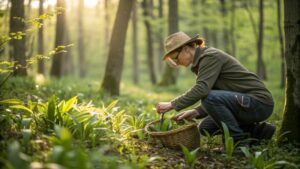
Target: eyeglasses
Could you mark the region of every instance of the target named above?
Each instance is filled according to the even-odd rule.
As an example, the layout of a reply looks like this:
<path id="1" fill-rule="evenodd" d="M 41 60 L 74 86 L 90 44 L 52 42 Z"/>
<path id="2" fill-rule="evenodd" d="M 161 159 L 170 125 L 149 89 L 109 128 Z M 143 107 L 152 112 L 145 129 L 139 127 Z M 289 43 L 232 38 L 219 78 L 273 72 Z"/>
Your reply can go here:
<path id="1" fill-rule="evenodd" d="M 179 54 L 181 53 L 182 49 L 183 48 L 179 48 L 177 49 L 173 52 L 177 52 L 177 54 L 174 59 L 175 60 L 179 61 L 178 60 Z"/>
<path id="2" fill-rule="evenodd" d="M 174 58 L 168 57 L 166 59 L 168 65 L 173 68 L 178 68 L 179 64 L 178 66 L 178 59 L 180 54 L 182 50 L 182 48 L 179 48 L 176 50 L 172 52 L 177 52 L 176 56 Z"/>

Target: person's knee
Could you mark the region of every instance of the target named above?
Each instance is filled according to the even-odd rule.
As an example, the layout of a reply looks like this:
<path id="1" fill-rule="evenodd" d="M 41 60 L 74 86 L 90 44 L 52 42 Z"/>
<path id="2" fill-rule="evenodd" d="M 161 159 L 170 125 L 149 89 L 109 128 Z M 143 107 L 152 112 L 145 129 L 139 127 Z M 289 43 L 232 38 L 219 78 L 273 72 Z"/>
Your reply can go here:
<path id="1" fill-rule="evenodd" d="M 216 104 L 219 104 L 220 100 L 221 102 L 221 97 L 219 92 L 215 91 L 210 91 L 207 96 L 202 99 L 202 104 L 208 106 Z"/>

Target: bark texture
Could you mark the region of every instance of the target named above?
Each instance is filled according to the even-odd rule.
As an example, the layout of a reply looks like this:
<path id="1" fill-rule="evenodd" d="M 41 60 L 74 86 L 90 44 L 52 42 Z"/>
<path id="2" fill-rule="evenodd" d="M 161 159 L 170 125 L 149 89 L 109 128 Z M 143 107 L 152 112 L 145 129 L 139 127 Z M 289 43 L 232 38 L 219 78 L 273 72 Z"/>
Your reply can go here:
<path id="1" fill-rule="evenodd" d="M 114 24 L 108 56 L 108 60 L 107 60 L 105 72 L 101 88 L 106 92 L 111 95 L 119 95 L 120 93 L 120 84 L 123 67 L 124 57 L 124 45 L 125 47 L 126 34 L 131 11 L 135 2 L 135 0 L 131 0 L 125 1 L 121 0 L 119 4 L 116 17 Z"/>
<path id="2" fill-rule="evenodd" d="M 169 0 L 168 3 L 169 8 L 168 15 L 168 29 L 169 35 L 179 31 L 178 16 L 178 1 L 176 0 Z M 160 83 L 161 86 L 168 86 L 176 84 L 177 80 L 178 70 L 176 69 L 174 69 L 167 65 L 165 65 L 165 69 L 163 75 L 162 80 Z"/>
<path id="3" fill-rule="evenodd" d="M 259 0 L 259 30 L 258 34 L 257 49 L 257 68 L 256 72 L 257 74 L 261 79 L 266 80 L 267 78 L 265 64 L 263 60 L 263 42 L 264 18 L 264 11 L 263 0 Z"/>
<path id="4" fill-rule="evenodd" d="M 137 17 L 137 8 L 136 4 L 134 4 L 132 14 L 132 75 L 134 84 L 138 84 L 139 82 L 139 72 L 138 55 L 138 43 L 137 45 L 138 36 Z"/>
<path id="5" fill-rule="evenodd" d="M 26 54 L 25 56 L 26 51 L 25 47 L 26 41 L 26 37 L 24 36 L 23 35 L 21 39 L 12 39 L 10 42 L 11 47 L 10 50 L 10 58 L 16 61 L 15 68 L 13 74 L 17 76 L 26 76 L 27 74 L 26 61 Z M 20 32 L 24 33 L 25 31 L 25 25 L 24 18 L 25 20 L 24 4 L 24 0 L 11 0 L 10 19 L 10 33 L 16 33 Z"/>
<path id="6" fill-rule="evenodd" d="M 284 20 L 285 42 L 285 54 L 287 69 L 286 98 L 286 102 L 284 110 L 284 115 L 283 119 L 280 133 L 282 134 L 287 132 L 289 133 L 284 135 L 288 142 L 295 142 L 300 143 L 300 122 L 299 124 L 300 116 L 300 12 L 299 14 L 300 8 L 300 1 L 296 0 L 290 0 L 288 1 L 284 1 Z"/>
<path id="7" fill-rule="evenodd" d="M 39 28 L 38 33 L 38 54 L 43 55 L 44 51 L 44 36 L 43 34 L 44 30 L 43 26 Z M 45 67 L 44 60 L 40 59 L 42 60 L 38 60 L 38 68 L 37 72 L 40 74 L 44 74 L 45 72 Z M 39 15 L 41 16 L 44 12 L 43 6 L 44 2 L 43 1 L 45 0 L 39 0 Z M 40 23 L 43 24 L 43 20 L 41 20 Z"/>
<path id="8" fill-rule="evenodd" d="M 66 22 L 65 15 L 65 11 L 61 11 L 63 12 L 57 15 L 56 28 L 55 47 L 57 47 L 63 45 L 64 45 L 65 27 L 65 20 Z M 59 51 L 53 56 L 52 60 L 52 64 L 50 74 L 51 76 L 59 78 L 62 76 L 62 65 L 63 61 L 64 53 Z M 57 0 L 57 7 L 65 9 L 66 5 L 65 4 L 65 0 Z"/>
<path id="9" fill-rule="evenodd" d="M 151 11 L 153 10 L 153 7 L 152 0 L 143 0 L 142 4 L 144 12 L 143 10 L 143 12 L 144 18 L 145 16 L 144 23 L 146 28 L 147 42 L 147 63 L 149 72 L 150 80 L 152 84 L 156 84 L 156 78 L 154 65 L 153 48 L 153 30 L 150 21 L 150 19 L 153 19 L 153 15 Z"/>

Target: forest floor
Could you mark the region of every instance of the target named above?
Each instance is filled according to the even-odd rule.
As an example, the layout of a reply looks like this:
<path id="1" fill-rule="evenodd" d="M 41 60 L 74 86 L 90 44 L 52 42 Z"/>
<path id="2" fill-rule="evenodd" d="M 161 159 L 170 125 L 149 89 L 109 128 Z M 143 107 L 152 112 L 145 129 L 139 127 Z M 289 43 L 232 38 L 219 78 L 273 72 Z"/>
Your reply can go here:
<path id="1" fill-rule="evenodd" d="M 225 153 L 216 153 L 211 149 L 222 146 L 220 135 L 213 138 L 201 138 L 201 144 L 195 159 L 191 158 L 181 150 L 175 150 L 167 148 L 147 136 L 143 129 L 147 123 L 159 118 L 154 109 L 157 100 L 168 100 L 183 90 L 174 87 L 167 90 L 156 88 L 151 91 L 134 86 L 127 86 L 120 97 L 110 97 L 99 94 L 99 83 L 91 83 L 87 84 L 80 82 L 76 83 L 67 79 L 42 85 L 36 85 L 32 79 L 10 79 L 1 92 L 2 99 L 20 99 L 24 104 L 9 106 L 5 104 L 0 104 L 0 121 L 2 126 L 0 130 L 0 168 L 17 168 L 21 166 L 25 168 L 60 168 L 102 168 L 173 168 L 203 168 L 207 169 L 224 168 L 300 168 L 300 149 L 290 144 L 279 147 L 276 142 L 279 137 L 277 132 L 273 139 L 250 149 L 250 157 L 243 154 L 230 156 Z M 49 123 L 43 119 L 48 117 L 51 103 L 55 105 L 57 109 L 66 110 L 65 116 L 56 118 L 55 123 L 63 127 L 49 130 Z M 274 115 L 271 119 L 273 124 L 280 124 L 281 115 L 277 114 L 281 108 L 277 107 Z M 274 99 L 283 99 L 277 90 L 274 95 Z M 100 113 L 99 119 L 95 120 L 91 114 Z M 136 131 L 141 131 L 140 136 L 129 134 Z M 77 121 L 83 120 L 84 129 Z M 95 129 L 106 130 L 99 134 Z M 29 118 L 30 120 L 29 126 L 24 130 Z M 48 107 L 44 115 L 43 106 Z M 35 103 L 43 107 L 34 107 Z M 53 100 L 53 95 L 58 98 Z M 113 101 L 117 99 L 118 103 Z"/>

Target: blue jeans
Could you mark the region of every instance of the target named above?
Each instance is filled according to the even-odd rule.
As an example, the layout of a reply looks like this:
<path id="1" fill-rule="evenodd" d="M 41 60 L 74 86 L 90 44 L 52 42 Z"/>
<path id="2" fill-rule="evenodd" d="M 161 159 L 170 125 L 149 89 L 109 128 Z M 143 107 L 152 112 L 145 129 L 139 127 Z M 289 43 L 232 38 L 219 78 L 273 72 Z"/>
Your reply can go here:
<path id="1" fill-rule="evenodd" d="M 202 106 L 204 110 L 209 116 L 204 119 L 199 126 L 201 134 L 204 134 L 204 129 L 211 135 L 220 133 L 221 126 L 221 122 L 224 122 L 227 126 L 229 130 L 231 137 L 236 141 L 246 138 L 249 134 L 248 131 L 254 123 L 260 122 L 265 120 L 272 114 L 274 106 L 265 104 L 253 98 L 246 94 L 236 92 L 220 90 L 212 90 L 202 101 Z"/>

